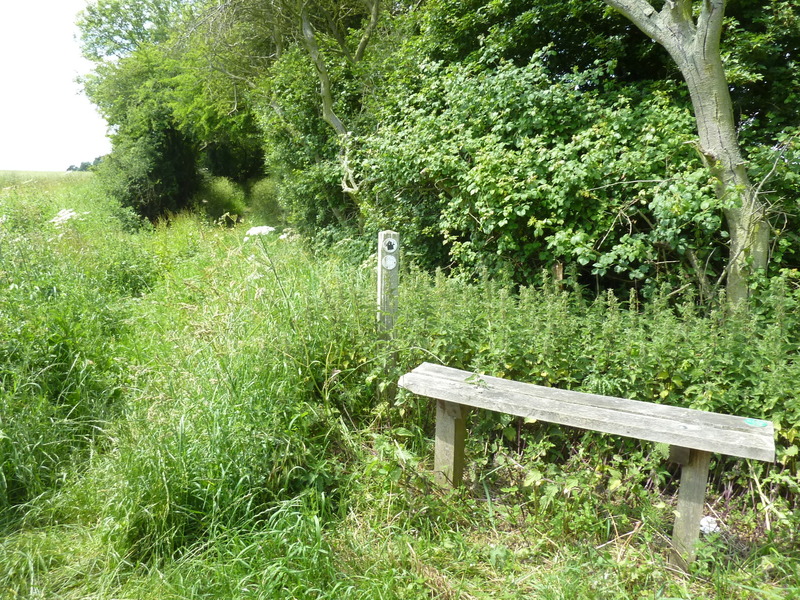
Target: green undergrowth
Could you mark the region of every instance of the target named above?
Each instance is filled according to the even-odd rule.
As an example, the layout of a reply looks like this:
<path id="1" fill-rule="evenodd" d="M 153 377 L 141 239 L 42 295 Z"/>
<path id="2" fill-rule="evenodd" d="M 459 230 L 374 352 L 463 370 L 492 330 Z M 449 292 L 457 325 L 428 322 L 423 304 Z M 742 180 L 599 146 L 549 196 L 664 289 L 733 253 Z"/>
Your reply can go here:
<path id="1" fill-rule="evenodd" d="M 1 175 L 0 190 L 0 598 L 713 598 L 784 598 L 800 593 L 798 433 L 800 405 L 796 392 L 799 293 L 792 272 L 765 284 L 751 310 L 734 314 L 698 307 L 692 298 L 664 297 L 644 304 L 609 296 L 589 301 L 579 291 L 550 286 L 513 292 L 489 280 L 475 285 L 406 268 L 402 273 L 400 316 L 391 341 L 375 335 L 375 268 L 306 246 L 294 236 L 245 234 L 254 222 L 231 228 L 182 214 L 154 227 L 142 224 L 99 194 L 90 178 L 36 178 Z M 430 475 L 434 412 L 430 402 L 396 390 L 397 377 L 423 360 L 548 385 L 769 419 L 777 426 L 778 461 L 773 465 L 715 457 L 706 513 L 720 524 L 720 531 L 704 537 L 689 575 L 673 570 L 666 560 L 677 479 L 661 446 L 477 412 L 471 417 L 465 487 L 453 493 L 438 490 Z"/>

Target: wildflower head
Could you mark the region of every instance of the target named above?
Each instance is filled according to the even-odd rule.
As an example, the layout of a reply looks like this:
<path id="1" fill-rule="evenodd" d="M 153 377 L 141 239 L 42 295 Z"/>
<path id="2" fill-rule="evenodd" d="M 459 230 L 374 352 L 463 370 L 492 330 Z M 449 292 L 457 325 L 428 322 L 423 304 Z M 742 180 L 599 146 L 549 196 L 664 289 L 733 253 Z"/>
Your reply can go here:
<path id="1" fill-rule="evenodd" d="M 282 240 L 293 241 L 299 239 L 299 235 L 291 228 L 286 228 L 283 232 L 278 238 Z"/>
<path id="2" fill-rule="evenodd" d="M 700 522 L 700 528 L 701 532 L 705 534 L 709 534 L 719 532 L 720 528 L 716 520 L 712 517 L 708 516 L 704 516 Z"/>
<path id="3" fill-rule="evenodd" d="M 70 220 L 78 216 L 74 210 L 70 209 L 63 209 L 58 212 L 58 214 L 49 222 L 54 223 L 55 227 L 60 227 Z"/>
<path id="4" fill-rule="evenodd" d="M 250 237 L 267 235 L 276 230 L 275 228 L 270 226 L 256 226 L 258 227 L 253 227 L 248 230 L 245 235 L 244 239 L 245 243 Z"/>

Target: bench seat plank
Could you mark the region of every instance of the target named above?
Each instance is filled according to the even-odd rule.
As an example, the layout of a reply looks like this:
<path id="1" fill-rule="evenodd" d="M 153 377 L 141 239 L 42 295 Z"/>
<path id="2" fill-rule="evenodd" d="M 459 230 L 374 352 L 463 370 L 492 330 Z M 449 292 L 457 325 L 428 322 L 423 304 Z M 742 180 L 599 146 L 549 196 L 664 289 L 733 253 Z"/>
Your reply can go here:
<path id="1" fill-rule="evenodd" d="M 768 422 L 749 420 L 741 417 L 639 401 L 558 389 L 512 381 L 489 376 L 478 376 L 469 372 L 424 362 L 411 372 L 401 377 L 398 385 L 416 394 L 459 404 L 558 424 L 705 451 L 766 461 L 775 461 L 773 425 Z"/>

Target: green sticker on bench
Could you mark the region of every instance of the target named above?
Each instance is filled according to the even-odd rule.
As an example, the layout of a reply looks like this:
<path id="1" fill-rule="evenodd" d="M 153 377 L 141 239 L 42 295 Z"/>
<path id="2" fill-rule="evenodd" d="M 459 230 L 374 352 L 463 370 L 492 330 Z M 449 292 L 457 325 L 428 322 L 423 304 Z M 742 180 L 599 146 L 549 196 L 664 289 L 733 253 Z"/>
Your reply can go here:
<path id="1" fill-rule="evenodd" d="M 769 422 L 762 420 L 750 418 L 746 418 L 748 419 L 745 419 L 745 424 L 755 427 L 766 427 L 768 426 Z"/>

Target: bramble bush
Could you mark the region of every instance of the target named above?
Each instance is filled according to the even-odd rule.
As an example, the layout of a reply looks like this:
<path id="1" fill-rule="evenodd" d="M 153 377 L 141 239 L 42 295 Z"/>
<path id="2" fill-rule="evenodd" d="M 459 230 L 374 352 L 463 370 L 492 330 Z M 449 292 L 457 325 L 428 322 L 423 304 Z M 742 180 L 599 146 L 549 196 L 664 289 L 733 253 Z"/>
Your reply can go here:
<path id="1" fill-rule="evenodd" d="M 573 266 L 576 274 L 600 276 L 605 283 L 644 287 L 654 294 L 659 281 L 681 276 L 674 264 L 688 264 L 687 251 L 715 263 L 713 248 L 720 244 L 720 207 L 713 194 L 712 179 L 693 149 L 694 120 L 663 86 L 628 87 L 612 80 L 613 65 L 596 64 L 585 71 L 555 75 L 546 66 L 551 50 L 538 51 L 527 65 L 491 61 L 449 65 L 424 61 L 419 70 L 414 93 L 397 96 L 392 110 L 387 110 L 377 131 L 361 140 L 360 152 L 365 191 L 367 222 L 383 228 L 404 222 L 405 243 L 423 266 L 453 266 L 473 277 L 485 274 L 524 285 L 540 282 L 543 269 L 561 263 Z"/>

